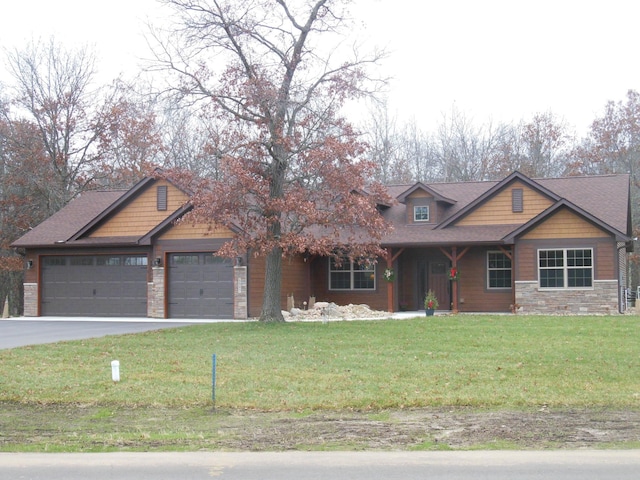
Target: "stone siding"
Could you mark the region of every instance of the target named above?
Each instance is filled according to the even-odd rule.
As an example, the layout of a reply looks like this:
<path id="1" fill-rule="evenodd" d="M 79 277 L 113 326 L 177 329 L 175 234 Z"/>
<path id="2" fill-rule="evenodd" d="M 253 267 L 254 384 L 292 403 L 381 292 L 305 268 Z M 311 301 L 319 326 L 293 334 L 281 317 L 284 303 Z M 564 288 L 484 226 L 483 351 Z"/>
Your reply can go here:
<path id="1" fill-rule="evenodd" d="M 152 267 L 152 282 L 148 284 L 148 302 L 147 315 L 152 318 L 164 318 L 165 314 L 164 309 L 164 267 Z"/>
<path id="2" fill-rule="evenodd" d="M 234 266 L 234 319 L 248 319 L 247 284 L 247 266 Z"/>
<path id="3" fill-rule="evenodd" d="M 613 280 L 595 281 L 592 289 L 586 290 L 539 290 L 537 281 L 515 281 L 515 287 L 516 309 L 517 313 L 532 314 L 613 314 L 618 313 L 618 282 Z"/>
<path id="4" fill-rule="evenodd" d="M 38 316 L 38 283 L 24 283 L 24 317 L 34 317 Z"/>

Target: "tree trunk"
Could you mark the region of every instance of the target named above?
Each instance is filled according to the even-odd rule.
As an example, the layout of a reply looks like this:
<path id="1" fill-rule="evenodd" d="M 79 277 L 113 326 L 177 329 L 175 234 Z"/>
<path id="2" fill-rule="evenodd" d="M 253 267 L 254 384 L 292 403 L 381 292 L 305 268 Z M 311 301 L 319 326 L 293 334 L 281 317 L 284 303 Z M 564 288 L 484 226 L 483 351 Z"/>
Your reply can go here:
<path id="1" fill-rule="evenodd" d="M 267 322 L 284 322 L 284 318 L 282 314 L 281 305 L 282 269 L 282 250 L 279 248 L 274 248 L 267 256 L 266 260 L 265 279 L 263 300 L 262 309 L 260 317 L 260 321 Z"/>

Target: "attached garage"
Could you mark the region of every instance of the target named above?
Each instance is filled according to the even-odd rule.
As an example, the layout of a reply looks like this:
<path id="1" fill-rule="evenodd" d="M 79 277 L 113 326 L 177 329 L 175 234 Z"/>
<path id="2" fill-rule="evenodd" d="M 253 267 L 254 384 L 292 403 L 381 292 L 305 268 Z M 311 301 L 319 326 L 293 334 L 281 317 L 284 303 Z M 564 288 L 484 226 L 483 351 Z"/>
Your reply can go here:
<path id="1" fill-rule="evenodd" d="M 228 259 L 224 259 L 216 256 L 211 252 L 192 252 L 188 253 L 174 253 L 169 255 L 168 260 L 168 318 L 211 318 L 230 319 L 234 317 L 233 281 L 233 263 Z"/>
<path id="2" fill-rule="evenodd" d="M 67 256 L 44 256 L 41 260 L 41 314 L 48 316 L 122 316 L 147 317 L 147 255 L 69 255 Z"/>

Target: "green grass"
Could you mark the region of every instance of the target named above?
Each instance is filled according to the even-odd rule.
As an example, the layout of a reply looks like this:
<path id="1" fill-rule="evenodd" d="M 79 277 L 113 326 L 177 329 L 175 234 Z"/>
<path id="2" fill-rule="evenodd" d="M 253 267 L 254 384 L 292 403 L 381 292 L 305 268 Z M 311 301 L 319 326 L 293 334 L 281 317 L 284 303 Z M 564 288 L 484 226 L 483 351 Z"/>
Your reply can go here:
<path id="1" fill-rule="evenodd" d="M 217 354 L 216 408 L 249 409 L 264 411 L 369 410 L 415 407 L 464 406 L 486 409 L 514 409 L 545 405 L 551 408 L 640 408 L 640 318 L 636 316 L 555 317 L 531 316 L 472 316 L 460 315 L 398 320 L 352 322 L 267 324 L 251 323 L 200 325 L 147 333 L 20 348 L 0 352 L 0 402 L 41 405 L 64 404 L 100 406 L 97 415 L 108 419 L 111 407 L 203 407 L 211 405 L 211 355 Z M 121 382 L 112 383 L 110 361 L 120 360 Z"/>

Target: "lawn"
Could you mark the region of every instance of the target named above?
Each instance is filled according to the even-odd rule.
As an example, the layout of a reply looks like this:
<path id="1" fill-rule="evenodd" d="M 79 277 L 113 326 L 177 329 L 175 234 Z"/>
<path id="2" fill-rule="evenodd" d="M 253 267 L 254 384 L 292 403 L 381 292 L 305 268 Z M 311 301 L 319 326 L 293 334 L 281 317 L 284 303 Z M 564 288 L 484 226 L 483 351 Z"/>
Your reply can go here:
<path id="1" fill-rule="evenodd" d="M 640 409 L 640 316 L 495 316 L 453 315 L 400 320 L 275 324 L 241 323 L 208 324 L 144 333 L 13 349 L 0 352 L 0 402 L 27 405 L 77 405 L 111 407 L 201 408 L 212 405 L 212 354 L 217 354 L 216 408 L 274 412 L 378 410 L 404 408 L 464 406 L 481 409 L 578 408 Z M 111 381 L 111 360 L 119 359 L 121 382 Z"/>

